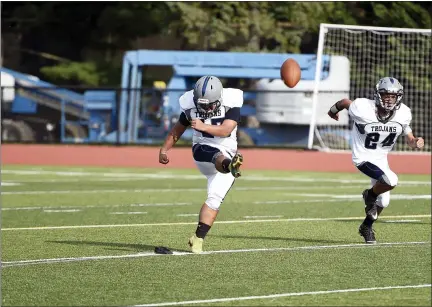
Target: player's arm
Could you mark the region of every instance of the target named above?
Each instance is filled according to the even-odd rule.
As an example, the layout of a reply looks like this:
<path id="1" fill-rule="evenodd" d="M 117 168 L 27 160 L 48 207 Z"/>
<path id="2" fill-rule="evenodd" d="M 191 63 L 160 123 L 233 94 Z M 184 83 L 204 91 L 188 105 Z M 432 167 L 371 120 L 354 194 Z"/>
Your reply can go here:
<path id="1" fill-rule="evenodd" d="M 159 162 L 163 164 L 167 164 L 169 161 L 167 154 L 168 150 L 170 150 L 180 138 L 186 130 L 190 123 L 186 116 L 184 112 L 182 112 L 177 123 L 176 123 L 168 134 L 165 140 L 163 145 L 160 150 L 159 155 Z"/>
<path id="2" fill-rule="evenodd" d="M 348 110 L 352 102 L 351 100 L 345 98 L 341 100 L 336 102 L 330 109 L 328 112 L 328 115 L 332 118 L 338 121 L 339 119 L 339 115 L 338 113 L 343 110 L 346 109 Z"/>
<path id="3" fill-rule="evenodd" d="M 200 119 L 196 119 L 192 120 L 191 124 L 192 128 L 193 128 L 199 131 L 204 132 L 216 137 L 228 137 L 236 127 L 240 119 L 240 108 L 236 107 L 229 109 L 225 116 L 225 118 L 221 125 L 210 125 L 203 123 Z"/>
<path id="4" fill-rule="evenodd" d="M 415 137 L 412 132 L 408 132 L 406 135 L 406 138 L 408 146 L 414 149 L 420 149 L 424 147 L 424 139 L 421 137 Z"/>

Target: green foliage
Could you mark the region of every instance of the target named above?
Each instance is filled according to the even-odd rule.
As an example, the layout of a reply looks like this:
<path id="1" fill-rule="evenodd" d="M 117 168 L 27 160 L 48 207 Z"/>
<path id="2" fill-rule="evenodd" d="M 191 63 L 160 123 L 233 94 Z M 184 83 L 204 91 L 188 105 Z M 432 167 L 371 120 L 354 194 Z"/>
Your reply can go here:
<path id="1" fill-rule="evenodd" d="M 161 40 L 168 40 L 174 37 L 180 41 L 178 49 L 185 50 L 217 50 L 262 52 L 313 53 L 316 49 L 316 41 L 320 23 L 334 23 L 341 24 L 417 28 L 431 28 L 432 24 L 426 5 L 414 2 L 207 2 L 79 2 L 75 3 L 35 2 L 11 3 L 2 4 L 2 29 L 6 33 L 14 30 L 22 36 L 21 47 L 34 50 L 40 53 L 48 53 L 72 60 L 72 63 L 53 66 L 52 62 L 34 56 L 30 59 L 23 55 L 22 66 L 35 67 L 45 76 L 66 82 L 77 82 L 89 85 L 118 85 L 120 79 L 121 61 L 124 51 L 144 47 L 138 44 L 140 38 L 157 37 Z M 150 49 L 154 46 L 143 46 Z"/>
<path id="2" fill-rule="evenodd" d="M 376 17 L 379 26 L 383 26 L 411 28 L 431 28 L 431 19 L 429 13 L 423 8 L 418 4 L 410 2 L 395 2 L 379 3 L 380 2 L 372 4 L 373 11 Z"/>
<path id="3" fill-rule="evenodd" d="M 45 67 L 41 67 L 41 73 L 49 80 L 58 84 L 79 84 L 91 86 L 98 86 L 106 82 L 105 78 L 103 73 L 101 73 L 93 62 L 71 62 L 67 63 L 62 63 L 58 65 Z"/>

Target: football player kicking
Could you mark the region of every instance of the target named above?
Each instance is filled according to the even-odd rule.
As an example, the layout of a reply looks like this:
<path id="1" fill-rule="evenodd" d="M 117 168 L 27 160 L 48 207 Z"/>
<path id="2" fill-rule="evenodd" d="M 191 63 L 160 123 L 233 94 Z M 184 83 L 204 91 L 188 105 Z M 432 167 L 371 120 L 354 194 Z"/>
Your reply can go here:
<path id="1" fill-rule="evenodd" d="M 200 210 L 199 221 L 195 234 L 189 240 L 189 245 L 193 253 L 201 253 L 204 238 L 210 229 L 217 216 L 220 206 L 234 182 L 241 174 L 239 169 L 243 162 L 243 156 L 237 152 L 237 125 L 240 119 L 240 109 L 243 103 L 243 91 L 232 88 L 223 88 L 221 81 L 215 76 L 203 76 L 196 83 L 194 89 L 186 92 L 180 97 L 179 101 L 182 111 L 178 121 L 170 131 L 159 153 L 159 162 L 166 165 L 169 161 L 167 153 L 179 139 L 190 125 L 194 130 L 192 152 L 193 158 L 200 172 L 207 177 L 207 198 Z"/>
<path id="2" fill-rule="evenodd" d="M 347 109 L 351 118 L 354 122 L 351 133 L 352 141 L 352 159 L 355 166 L 363 173 L 371 178 L 372 187 L 363 191 L 362 195 L 364 200 L 366 217 L 359 229 L 360 234 L 368 244 L 375 244 L 376 240 L 372 225 L 384 209 L 390 204 L 390 190 L 394 189 L 398 182 L 398 177 L 389 167 L 387 156 L 393 147 L 399 135 L 406 134 L 408 147 L 420 149 L 424 146 L 423 138 L 414 136 L 410 125 L 412 117 L 410 108 L 401 102 L 404 94 L 403 87 L 396 78 L 386 77 L 379 80 L 375 87 L 374 100 L 363 98 L 358 98 L 353 101 L 343 99 L 337 102 L 330 108 L 328 115 L 335 120 L 339 119 L 338 112 Z"/>

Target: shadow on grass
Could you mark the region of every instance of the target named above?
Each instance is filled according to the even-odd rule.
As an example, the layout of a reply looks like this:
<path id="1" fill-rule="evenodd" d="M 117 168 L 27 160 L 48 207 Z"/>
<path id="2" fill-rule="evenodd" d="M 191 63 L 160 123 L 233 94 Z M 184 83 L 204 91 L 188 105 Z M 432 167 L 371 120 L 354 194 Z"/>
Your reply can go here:
<path id="1" fill-rule="evenodd" d="M 82 245 L 97 246 L 106 247 L 106 249 L 113 250 L 134 251 L 138 252 L 149 251 L 154 251 L 156 245 L 137 244 L 129 243 L 119 243 L 109 242 L 87 241 L 69 241 L 66 240 L 62 241 L 46 241 L 44 242 L 53 243 L 63 244 L 76 245 Z M 165 246 L 166 247 L 173 251 L 185 252 L 189 252 L 189 250 L 176 249 Z"/>

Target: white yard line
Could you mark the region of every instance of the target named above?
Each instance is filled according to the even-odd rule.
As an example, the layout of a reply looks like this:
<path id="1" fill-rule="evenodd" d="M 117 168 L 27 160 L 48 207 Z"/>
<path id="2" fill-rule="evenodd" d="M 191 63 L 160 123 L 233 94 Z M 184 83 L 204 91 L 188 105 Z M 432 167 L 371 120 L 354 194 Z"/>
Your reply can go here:
<path id="1" fill-rule="evenodd" d="M 149 212 L 144 212 L 136 211 L 134 212 L 111 212 L 108 214 L 119 215 L 126 215 L 141 214 L 146 214 Z"/>
<path id="2" fill-rule="evenodd" d="M 124 189 L 92 190 L 54 190 L 38 191 L 40 190 L 32 191 L 2 191 L 2 195 L 30 195 L 63 194 L 83 194 L 106 193 L 148 193 L 171 192 L 201 192 L 207 190 L 204 188 L 162 188 L 158 189 L 151 188 L 147 189 Z M 262 186 L 258 187 L 233 187 L 232 190 L 241 191 L 254 191 L 271 190 L 276 191 L 297 190 L 309 190 L 313 188 L 309 187 L 301 187 L 279 186 L 266 187 Z M 283 195 L 295 195 L 305 197 L 321 197 L 344 198 L 361 198 L 361 194 L 338 195 L 332 194 L 308 193 L 302 193 L 288 192 Z M 431 195 L 394 194 L 392 193 L 392 198 L 405 199 L 431 199 Z"/>
<path id="3" fill-rule="evenodd" d="M 117 181 L 118 177 L 127 178 L 140 178 L 163 179 L 194 180 L 205 179 L 202 175 L 198 174 L 196 175 L 164 173 L 149 174 L 147 173 L 107 172 L 89 172 L 67 171 L 51 171 L 29 170 L 2 170 L 1 174 L 30 175 L 50 175 L 74 177 L 80 176 L 109 177 L 115 177 Z M 323 182 L 346 183 L 370 183 L 370 180 L 364 179 L 349 179 L 327 178 L 317 178 L 295 177 L 274 177 L 258 176 L 246 176 L 241 178 L 241 180 L 250 181 L 279 181 L 302 182 Z M 400 181 L 399 184 L 402 185 L 406 184 L 409 185 L 431 185 L 431 182 L 425 181 Z"/>
<path id="4" fill-rule="evenodd" d="M 176 222 L 172 223 L 158 223 L 136 224 L 125 224 L 93 225 L 81 225 L 59 226 L 49 226 L 31 227 L 9 228 L 2 228 L 1 231 L 10 231 L 33 230 L 43 230 L 66 229 L 74 229 L 97 228 L 106 228 L 129 227 L 161 226 L 195 225 L 196 225 L 196 222 Z M 291 222 L 314 221 L 325 221 L 348 220 L 360 220 L 364 219 L 364 215 L 359 217 L 346 217 L 324 218 L 302 218 L 280 219 L 247 220 L 216 221 L 215 224 L 228 224 L 251 223 L 260 223 L 283 222 Z M 413 218 L 431 218 L 431 215 L 401 215 L 399 216 L 383 216 L 379 218 L 381 219 Z"/>
<path id="5" fill-rule="evenodd" d="M 106 193 L 139 193 L 168 192 L 180 192 L 184 191 L 191 192 L 199 192 L 207 190 L 205 189 L 201 189 L 197 188 L 193 189 L 174 189 L 166 188 L 164 189 L 120 189 L 98 190 L 62 190 L 32 191 L 2 191 L 2 195 L 36 195 L 59 194 L 83 194 Z"/>
<path id="6" fill-rule="evenodd" d="M 19 182 L 6 182 L 2 181 L 1 184 L 1 186 L 19 186 L 22 184 Z"/>
<path id="7" fill-rule="evenodd" d="M 194 205 L 191 203 L 155 203 L 153 204 L 149 203 L 144 204 L 125 204 L 103 205 L 93 205 L 71 206 L 46 206 L 40 207 L 42 206 L 34 207 L 2 207 L 1 210 L 4 211 L 8 211 L 31 210 L 35 210 L 56 209 L 75 209 L 98 208 L 102 208 L 125 207 L 129 207 L 127 206 L 136 207 L 147 207 L 170 206 L 181 206 Z"/>
<path id="8" fill-rule="evenodd" d="M 404 223 L 417 222 L 421 222 L 421 220 L 387 220 L 389 221 L 384 221 L 382 222 L 389 223 Z"/>
<path id="9" fill-rule="evenodd" d="M 161 206 L 179 206 L 190 205 L 194 205 L 191 203 L 153 203 L 155 204 L 147 203 L 139 203 L 137 204 L 132 204 L 129 206 L 138 207 L 144 207 Z"/>
<path id="10" fill-rule="evenodd" d="M 66 213 L 75 212 L 79 212 L 82 210 L 76 209 L 67 209 L 59 210 L 45 209 L 44 212 L 51 213 Z"/>
<path id="11" fill-rule="evenodd" d="M 285 195 L 292 195 L 306 197 L 321 197 L 343 199 L 360 199 L 363 197 L 359 194 L 346 194 L 342 195 L 332 194 L 307 193 L 282 193 Z M 408 199 L 406 200 L 415 199 L 430 199 L 432 198 L 430 194 L 425 195 L 407 194 L 391 194 L 391 199 Z"/>
<path id="12" fill-rule="evenodd" d="M 328 199 L 311 199 L 291 200 L 279 200 L 263 201 L 259 201 L 251 202 L 254 204 L 281 204 L 300 203 L 319 203 L 338 202 L 355 202 L 359 200 L 355 199 L 330 199 L 326 198 Z"/>
<path id="13" fill-rule="evenodd" d="M 352 244 L 326 245 L 318 246 L 301 246 L 293 247 L 271 248 L 244 249 L 207 251 L 200 254 L 200 255 L 225 254 L 259 252 L 297 251 L 308 250 L 337 249 L 364 248 L 402 247 L 408 247 L 414 245 L 430 245 L 432 242 L 387 242 L 389 243 L 371 244 L 360 244 L 362 243 Z M 82 261 L 116 259 L 133 258 L 164 256 L 199 256 L 190 252 L 181 252 L 173 251 L 173 255 L 161 254 L 157 254 L 153 252 L 146 252 L 133 254 L 119 255 L 90 256 L 86 257 L 49 258 L 47 259 L 20 260 L 16 261 L 2 261 L 2 268 L 27 265 L 40 264 L 75 262 Z"/>
<path id="14" fill-rule="evenodd" d="M 155 307 L 164 306 L 183 305 L 190 304 L 195 304 L 216 303 L 221 302 L 242 301 L 247 300 L 268 299 L 272 299 L 284 297 L 298 296 L 313 295 L 330 294 L 337 293 L 360 292 L 370 291 L 385 290 L 399 289 L 420 288 L 430 288 L 432 284 L 423 284 L 419 285 L 390 286 L 381 287 L 363 288 L 340 289 L 338 290 L 313 291 L 309 292 L 300 292 L 286 293 L 266 295 L 256 296 L 235 297 L 229 298 L 222 298 L 202 300 L 183 301 L 171 302 L 154 303 L 138 305 L 132 307 L 140 307 L 151 306 Z"/>
<path id="15" fill-rule="evenodd" d="M 281 218 L 284 216 L 280 215 L 277 215 L 273 216 L 245 216 L 243 217 L 247 219 L 262 218 Z"/>
<path id="16" fill-rule="evenodd" d="M 135 204 L 124 204 L 102 205 L 92 205 L 70 206 L 44 206 L 30 207 L 2 207 L 1 211 L 35 210 L 52 209 L 75 209 L 98 208 L 126 207 L 130 206 L 135 207 L 148 207 L 171 206 L 184 206 L 195 205 L 192 203 L 139 203 Z M 356 202 L 360 200 L 362 195 L 336 195 L 330 194 L 334 198 L 330 199 L 328 198 L 331 197 L 326 194 L 326 198 L 318 199 L 308 199 L 286 200 L 278 200 L 256 201 L 250 203 L 253 204 L 269 204 L 267 205 L 276 204 L 293 204 L 300 203 L 302 204 L 315 203 L 348 202 Z M 413 199 L 427 199 L 431 195 L 408 195 Z M 398 198 L 398 194 L 391 197 L 397 199 L 411 199 L 409 198 Z M 289 195 L 305 195 L 303 194 L 293 194 L 283 193 Z M 324 194 L 312 194 L 313 196 L 318 195 L 317 197 Z M 310 197 L 311 194 L 306 194 Z"/>

